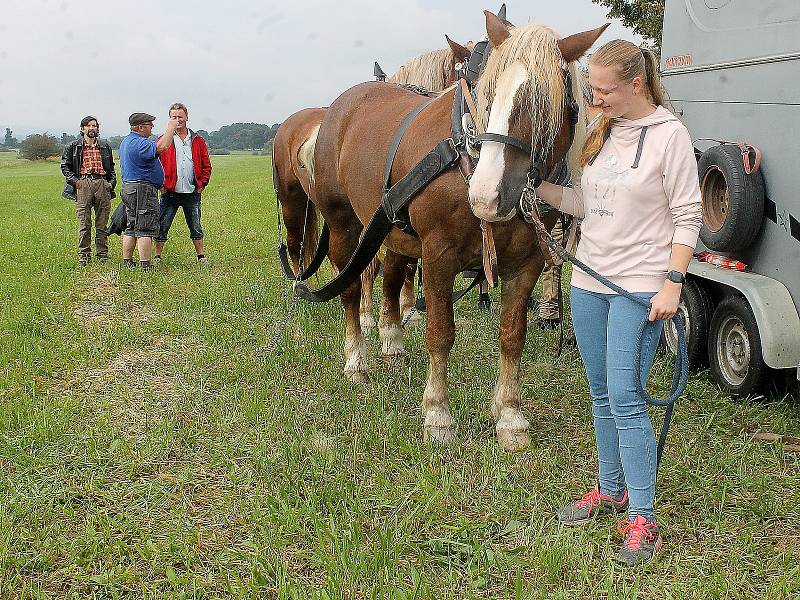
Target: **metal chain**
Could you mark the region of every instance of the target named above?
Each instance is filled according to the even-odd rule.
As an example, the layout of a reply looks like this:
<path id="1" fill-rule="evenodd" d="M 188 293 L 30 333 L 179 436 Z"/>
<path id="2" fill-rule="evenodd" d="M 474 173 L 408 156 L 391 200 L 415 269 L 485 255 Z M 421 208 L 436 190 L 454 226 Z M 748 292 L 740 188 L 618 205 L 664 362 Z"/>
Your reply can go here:
<path id="1" fill-rule="evenodd" d="M 290 320 L 293 316 L 300 299 L 299 296 L 294 296 L 292 301 L 287 311 L 281 320 L 275 333 L 266 348 L 265 357 L 269 357 L 273 353 L 277 346 L 278 342 L 284 335 Z"/>
<path id="2" fill-rule="evenodd" d="M 300 297 L 293 294 L 293 298 L 286 312 L 280 321 L 274 334 L 270 341 L 266 346 L 265 357 L 269 357 L 275 350 L 280 339 L 282 339 L 299 303 Z M 299 261 L 302 266 L 304 246 L 310 205 L 310 199 L 308 196 L 304 216 L 303 232 L 299 252 Z M 277 215 L 277 232 L 279 244 L 282 242 L 281 211 L 280 201 L 276 192 Z M 286 286 L 284 289 L 284 304 L 288 299 L 292 287 Z M 298 275 L 303 273 L 301 268 Z"/>

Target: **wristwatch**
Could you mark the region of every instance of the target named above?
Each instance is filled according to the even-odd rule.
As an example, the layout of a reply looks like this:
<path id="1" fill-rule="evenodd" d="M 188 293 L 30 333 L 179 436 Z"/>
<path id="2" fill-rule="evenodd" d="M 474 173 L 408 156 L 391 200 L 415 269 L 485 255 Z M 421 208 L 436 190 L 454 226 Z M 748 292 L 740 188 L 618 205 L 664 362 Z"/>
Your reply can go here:
<path id="1" fill-rule="evenodd" d="M 667 276 L 668 280 L 674 283 L 683 284 L 685 283 L 685 275 L 679 271 L 675 270 L 670 270 Z"/>

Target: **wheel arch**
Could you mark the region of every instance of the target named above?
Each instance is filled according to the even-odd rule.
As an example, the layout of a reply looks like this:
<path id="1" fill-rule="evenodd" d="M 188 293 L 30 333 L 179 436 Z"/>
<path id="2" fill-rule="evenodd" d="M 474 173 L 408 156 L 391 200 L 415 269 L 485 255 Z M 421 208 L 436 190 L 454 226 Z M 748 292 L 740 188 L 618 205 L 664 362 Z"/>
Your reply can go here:
<path id="1" fill-rule="evenodd" d="M 800 366 L 800 316 L 788 290 L 781 282 L 759 274 L 725 269 L 694 260 L 690 263 L 688 273 L 706 282 L 712 282 L 712 293 L 717 300 L 721 297 L 736 293 L 740 294 L 747 300 L 754 315 L 761 339 L 763 361 L 769 367 L 775 369 L 795 368 Z"/>

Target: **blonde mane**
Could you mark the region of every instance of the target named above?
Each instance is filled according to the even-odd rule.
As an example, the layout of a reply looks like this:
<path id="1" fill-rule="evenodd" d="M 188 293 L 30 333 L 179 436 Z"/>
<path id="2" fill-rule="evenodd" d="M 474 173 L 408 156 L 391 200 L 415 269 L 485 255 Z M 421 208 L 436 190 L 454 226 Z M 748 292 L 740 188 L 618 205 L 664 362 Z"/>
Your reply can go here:
<path id="1" fill-rule="evenodd" d="M 552 28 L 537 24 L 512 28 L 509 32 L 509 38 L 491 52 L 477 86 L 477 102 L 478 116 L 485 129 L 488 124 L 489 112 L 496 96 L 514 92 L 497 87 L 503 74 L 515 63 L 522 64 L 529 80 L 517 91 L 521 101 L 515 114 L 528 116 L 532 122 L 532 132 L 531 147 L 536 148 L 551 148 L 562 126 L 566 95 L 563 70 L 565 65 L 557 44 L 560 37 Z M 579 116 L 574 140 L 567 157 L 568 164 L 573 181 L 580 178 L 579 154 L 586 135 L 586 120 L 582 89 L 583 75 L 573 62 L 567 66 L 572 82 L 572 93 L 579 107 Z"/>
<path id="2" fill-rule="evenodd" d="M 399 84 L 415 84 L 435 93 L 443 90 L 452 82 L 454 57 L 451 48 L 445 48 L 431 51 L 413 58 L 403 65 L 387 80 Z"/>

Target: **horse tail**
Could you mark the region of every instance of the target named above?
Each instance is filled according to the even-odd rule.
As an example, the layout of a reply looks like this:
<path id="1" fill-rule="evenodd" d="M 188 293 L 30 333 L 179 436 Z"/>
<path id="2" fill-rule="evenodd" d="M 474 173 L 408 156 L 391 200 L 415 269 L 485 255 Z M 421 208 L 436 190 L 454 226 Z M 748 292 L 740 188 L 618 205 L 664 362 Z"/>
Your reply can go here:
<path id="1" fill-rule="evenodd" d="M 308 174 L 309 182 L 309 190 L 306 191 L 310 194 L 310 189 L 313 188 L 315 171 L 314 168 L 314 152 L 320 126 L 318 125 L 306 141 L 299 147 L 297 156 L 301 167 L 305 168 Z"/>
<path id="2" fill-rule="evenodd" d="M 307 267 L 313 259 L 318 246 L 320 233 L 318 224 L 320 219 L 319 211 L 313 201 L 307 200 L 307 211 L 304 219 L 305 227 L 303 246 L 303 268 Z M 298 163 L 301 168 L 305 168 L 308 178 L 308 184 L 304 188 L 307 199 L 311 198 L 314 182 L 314 151 L 320 126 L 317 125 L 310 136 L 300 147 L 297 152 Z"/>

